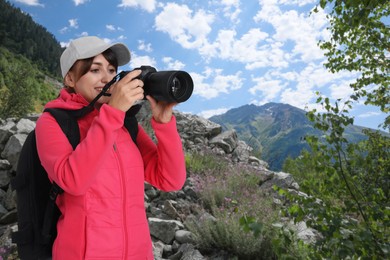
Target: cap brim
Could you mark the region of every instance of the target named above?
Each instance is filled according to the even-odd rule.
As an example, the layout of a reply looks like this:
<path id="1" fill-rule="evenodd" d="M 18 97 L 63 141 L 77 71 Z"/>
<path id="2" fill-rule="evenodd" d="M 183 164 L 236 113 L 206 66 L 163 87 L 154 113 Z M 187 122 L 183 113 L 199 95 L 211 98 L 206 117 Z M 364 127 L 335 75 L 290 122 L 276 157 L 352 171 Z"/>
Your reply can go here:
<path id="1" fill-rule="evenodd" d="M 117 43 L 112 45 L 107 49 L 110 49 L 115 53 L 117 58 L 118 64 L 120 66 L 127 64 L 130 60 L 131 59 L 131 55 L 129 50 L 124 44 L 120 43 Z"/>
<path id="2" fill-rule="evenodd" d="M 109 44 L 98 38 L 93 36 L 76 39 L 71 42 L 69 46 L 65 49 L 61 56 L 60 60 L 61 66 L 61 71 L 64 78 L 73 65 L 77 60 L 90 58 L 102 53 L 108 49 L 111 49 L 114 53 L 116 57 L 118 62 L 118 67 L 127 64 L 130 60 L 131 57 L 129 49 L 122 43 L 117 43 Z"/>

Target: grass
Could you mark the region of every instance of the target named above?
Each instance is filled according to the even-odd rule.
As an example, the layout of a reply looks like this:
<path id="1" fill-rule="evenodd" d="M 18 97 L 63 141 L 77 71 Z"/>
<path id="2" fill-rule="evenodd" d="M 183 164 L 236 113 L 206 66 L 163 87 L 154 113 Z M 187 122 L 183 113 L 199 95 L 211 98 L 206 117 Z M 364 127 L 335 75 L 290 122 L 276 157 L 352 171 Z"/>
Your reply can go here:
<path id="1" fill-rule="evenodd" d="M 260 178 L 259 173 L 252 169 L 237 165 L 231 164 L 229 161 L 215 155 L 207 154 L 195 154 L 187 155 L 186 161 L 188 170 L 195 184 L 195 189 L 199 196 L 204 208 L 217 219 L 216 220 L 190 221 L 187 225 L 190 231 L 194 234 L 199 250 L 206 252 L 210 252 L 213 250 L 223 250 L 235 256 L 239 259 L 275 259 L 272 249 L 273 229 L 271 224 L 277 221 L 278 210 L 273 203 L 272 198 L 265 196 L 259 188 Z M 244 216 L 250 216 L 255 218 L 257 223 L 261 223 L 262 229 L 259 235 L 255 236 L 251 233 L 245 232 L 240 224 L 240 219 Z"/>

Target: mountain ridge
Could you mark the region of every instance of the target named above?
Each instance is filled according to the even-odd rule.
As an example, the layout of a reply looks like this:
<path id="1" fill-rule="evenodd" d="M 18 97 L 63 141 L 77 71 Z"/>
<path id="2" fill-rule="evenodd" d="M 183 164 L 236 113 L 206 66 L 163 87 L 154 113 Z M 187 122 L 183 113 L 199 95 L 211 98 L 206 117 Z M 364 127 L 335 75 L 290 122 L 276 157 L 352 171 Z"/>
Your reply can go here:
<path id="1" fill-rule="evenodd" d="M 289 157 L 296 158 L 304 148 L 309 150 L 309 146 L 305 141 L 305 136 L 310 135 L 321 136 L 322 132 L 314 128 L 313 124 L 306 116 L 306 111 L 288 104 L 271 102 L 260 106 L 251 104 L 232 109 L 223 114 L 210 117 L 209 120 L 221 125 L 224 130 L 229 130 L 234 129 L 237 133 L 238 137 L 246 142 L 253 148 L 256 155 L 268 163 L 271 170 L 277 171 L 281 170 L 285 159 Z M 360 126 L 348 126 L 345 131 L 345 135 L 348 140 L 354 142 L 360 141 L 366 138 L 362 131 L 364 128 Z"/>

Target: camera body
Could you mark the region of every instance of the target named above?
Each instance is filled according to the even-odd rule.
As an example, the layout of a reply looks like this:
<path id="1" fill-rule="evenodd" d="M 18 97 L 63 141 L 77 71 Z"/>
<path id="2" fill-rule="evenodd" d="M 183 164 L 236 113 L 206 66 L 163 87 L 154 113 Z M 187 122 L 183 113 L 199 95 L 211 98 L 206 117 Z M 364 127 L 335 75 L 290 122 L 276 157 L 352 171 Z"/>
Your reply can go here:
<path id="1" fill-rule="evenodd" d="M 144 90 L 145 96 L 149 95 L 157 100 L 161 101 L 165 101 L 169 103 L 179 103 L 184 102 L 189 99 L 192 94 L 193 90 L 193 81 L 191 77 L 187 72 L 183 71 L 174 70 L 170 71 L 157 71 L 154 67 L 148 66 L 142 66 L 134 70 L 141 69 L 141 74 L 137 78 L 144 82 Z M 118 76 L 118 81 L 131 71 L 122 71 Z"/>

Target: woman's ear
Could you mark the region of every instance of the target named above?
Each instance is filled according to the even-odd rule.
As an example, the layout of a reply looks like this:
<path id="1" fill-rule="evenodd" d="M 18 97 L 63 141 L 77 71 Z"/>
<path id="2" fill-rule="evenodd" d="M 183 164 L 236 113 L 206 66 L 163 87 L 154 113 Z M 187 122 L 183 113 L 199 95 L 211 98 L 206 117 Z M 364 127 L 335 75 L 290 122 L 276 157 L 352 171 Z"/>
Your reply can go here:
<path id="1" fill-rule="evenodd" d="M 70 72 L 68 72 L 65 77 L 64 80 L 64 82 L 67 87 L 74 88 L 75 86 L 76 81 L 75 80 L 74 74 Z"/>

